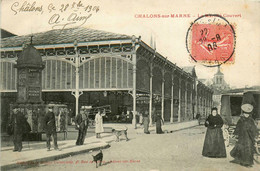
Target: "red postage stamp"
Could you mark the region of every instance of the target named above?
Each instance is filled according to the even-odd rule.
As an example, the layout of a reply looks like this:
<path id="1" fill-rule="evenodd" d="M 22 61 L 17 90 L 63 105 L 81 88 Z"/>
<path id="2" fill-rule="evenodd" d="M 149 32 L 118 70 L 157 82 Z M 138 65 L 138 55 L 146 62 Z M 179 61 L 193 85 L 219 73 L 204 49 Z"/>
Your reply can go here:
<path id="1" fill-rule="evenodd" d="M 201 17 L 196 20 L 190 27 L 187 33 L 186 42 L 187 49 L 192 59 L 196 62 L 198 62 L 208 66 L 213 66 L 220 65 L 224 63 L 234 63 L 235 40 L 235 36 L 234 27 L 224 18 L 218 15 L 212 15 L 208 14 Z"/>

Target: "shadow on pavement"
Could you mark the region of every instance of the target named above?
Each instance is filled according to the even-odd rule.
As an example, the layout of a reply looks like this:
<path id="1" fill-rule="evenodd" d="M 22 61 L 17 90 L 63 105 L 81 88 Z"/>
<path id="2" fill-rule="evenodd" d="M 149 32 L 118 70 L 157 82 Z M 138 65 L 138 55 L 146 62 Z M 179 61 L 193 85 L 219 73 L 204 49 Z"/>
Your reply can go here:
<path id="1" fill-rule="evenodd" d="M 101 167 L 102 166 L 104 166 L 112 163 L 112 161 L 110 161 L 102 163 Z"/>
<path id="2" fill-rule="evenodd" d="M 112 135 L 104 135 L 106 136 L 102 136 L 102 138 L 114 136 Z"/>

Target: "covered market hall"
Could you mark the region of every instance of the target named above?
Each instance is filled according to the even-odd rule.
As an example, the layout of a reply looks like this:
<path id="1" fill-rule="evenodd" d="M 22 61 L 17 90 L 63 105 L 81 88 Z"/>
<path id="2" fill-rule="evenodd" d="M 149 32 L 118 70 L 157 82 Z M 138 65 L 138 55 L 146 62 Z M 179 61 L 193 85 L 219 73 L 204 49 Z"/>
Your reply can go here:
<path id="1" fill-rule="evenodd" d="M 1 122 L 5 124 L 10 114 L 10 104 L 16 101 L 17 87 L 17 70 L 14 66 L 23 48 L 24 44 L 31 44 L 39 51 L 45 66 L 42 72 L 42 99 L 46 104 L 50 103 L 67 104 L 71 112 L 71 117 L 75 116 L 78 112 L 81 106 L 101 106 L 110 105 L 111 111 L 109 121 L 113 122 L 113 116 L 132 112 L 134 123 L 137 116 L 145 111 L 149 112 L 150 120 L 153 120 L 153 111 L 160 112 L 164 121 L 169 122 L 181 122 L 195 119 L 196 114 L 204 116 L 208 115 L 212 106 L 212 99 L 213 91 L 208 87 L 198 80 L 194 67 L 188 67 L 180 68 L 159 53 L 153 48 L 141 40 L 141 37 L 130 36 L 85 28 L 70 28 L 61 30 L 52 30 L 31 35 L 17 36 L 13 36 L 2 39 L 1 44 L 0 78 L 1 104 Z"/>

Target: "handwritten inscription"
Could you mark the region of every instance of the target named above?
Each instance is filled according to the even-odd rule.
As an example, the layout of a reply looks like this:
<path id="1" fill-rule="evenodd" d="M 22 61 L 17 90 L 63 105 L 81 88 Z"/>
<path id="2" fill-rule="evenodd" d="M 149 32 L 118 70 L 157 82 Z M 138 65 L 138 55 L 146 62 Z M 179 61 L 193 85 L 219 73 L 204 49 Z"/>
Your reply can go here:
<path id="1" fill-rule="evenodd" d="M 62 27 L 63 30 L 66 26 L 79 23 L 80 21 L 81 23 L 77 26 L 81 26 L 85 24 L 88 19 L 93 15 L 91 14 L 85 15 L 83 16 L 76 13 L 71 13 L 67 18 L 65 21 L 64 18 L 62 18 L 60 14 L 56 14 L 52 15 L 53 16 L 49 19 L 48 23 L 51 25 L 53 25 L 52 29 Z"/>
<path id="2" fill-rule="evenodd" d="M 16 2 L 12 4 L 11 9 L 14 13 L 16 15 L 20 12 L 40 12 L 42 15 L 43 11 L 43 6 L 41 5 L 42 6 L 37 6 L 35 0 L 33 3 L 29 3 L 26 1 L 25 1 L 22 3 Z"/>
<path id="3" fill-rule="evenodd" d="M 15 2 L 11 5 L 11 10 L 13 11 L 14 15 L 18 15 L 21 13 L 33 13 L 40 14 L 42 15 L 46 13 L 50 16 L 48 20 L 48 24 L 52 26 L 52 29 L 59 29 L 59 28 L 63 29 L 67 27 L 68 26 L 78 26 L 78 27 L 83 25 L 94 15 L 99 12 L 100 8 L 98 5 L 94 5 L 85 3 L 85 1 L 87 2 L 87 0 L 86 0 L 84 1 L 77 1 L 69 3 L 62 3 L 58 4 L 58 5 L 53 3 L 45 4 L 39 4 L 41 3 L 34 1 L 35 2 L 22 1 L 24 2 L 19 1 Z"/>

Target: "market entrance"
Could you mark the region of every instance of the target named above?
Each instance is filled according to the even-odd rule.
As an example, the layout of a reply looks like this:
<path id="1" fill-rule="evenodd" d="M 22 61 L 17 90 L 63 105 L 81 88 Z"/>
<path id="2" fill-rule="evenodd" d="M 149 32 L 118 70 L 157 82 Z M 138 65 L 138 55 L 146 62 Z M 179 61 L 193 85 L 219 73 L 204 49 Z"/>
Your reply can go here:
<path id="1" fill-rule="evenodd" d="M 132 121 L 132 115 L 131 117 L 132 109 L 132 96 L 126 91 L 84 91 L 82 95 L 79 98 L 79 109 L 83 106 L 89 106 L 96 107 L 109 106 L 111 110 L 111 113 L 107 113 L 107 114 L 104 118 L 104 122 L 111 123 L 131 123 Z M 74 118 L 76 114 L 75 113 L 76 106 L 75 105 L 75 97 L 71 95 L 71 92 L 43 92 L 43 99 L 46 103 L 65 104 L 67 105 L 70 112 L 69 114 L 70 120 L 69 124 L 71 124 L 71 120 L 73 122 Z M 92 120 L 93 118 L 94 120 L 94 116 L 90 116 Z"/>

